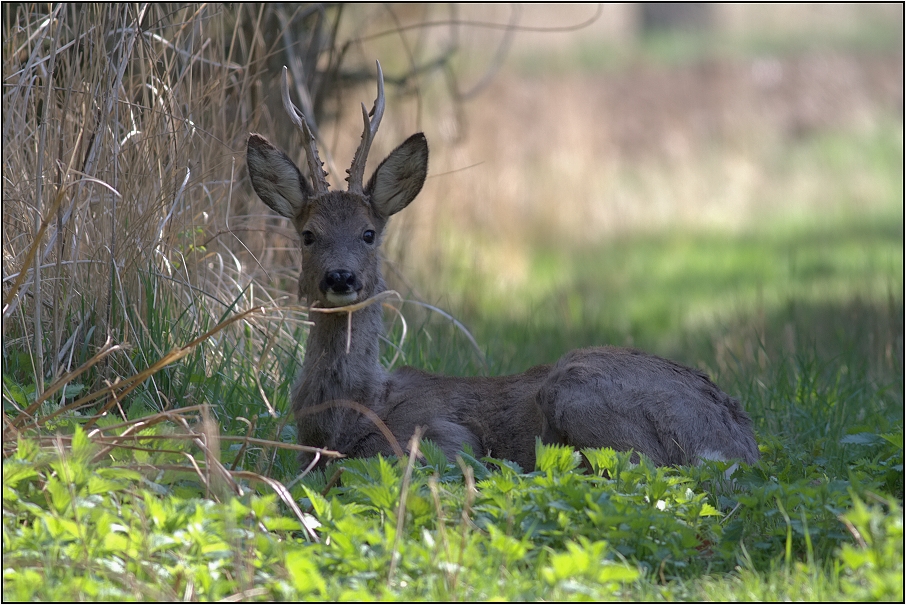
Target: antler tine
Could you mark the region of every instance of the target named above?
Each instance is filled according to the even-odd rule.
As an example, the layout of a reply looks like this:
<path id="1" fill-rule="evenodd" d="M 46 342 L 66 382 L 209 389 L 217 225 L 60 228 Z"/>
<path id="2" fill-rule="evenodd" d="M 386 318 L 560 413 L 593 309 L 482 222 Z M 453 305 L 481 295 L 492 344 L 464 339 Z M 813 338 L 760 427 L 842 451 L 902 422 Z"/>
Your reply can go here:
<path id="1" fill-rule="evenodd" d="M 320 159 L 314 137 L 304 117 L 291 101 L 286 66 L 283 67 L 281 87 L 283 103 L 285 110 L 293 122 L 302 132 L 305 143 L 306 156 L 313 187 L 318 194 L 325 194 L 329 192 L 329 185 L 326 179 L 327 174 L 323 169 L 323 163 Z"/>
<path id="2" fill-rule="evenodd" d="M 384 112 L 385 103 L 383 73 L 379 61 L 376 61 L 377 69 L 377 82 L 378 94 L 370 114 L 363 103 L 362 108 L 364 128 L 361 142 L 354 156 L 351 168 L 347 171 L 349 175 L 346 180 L 349 182 L 348 191 L 358 193 L 363 193 L 363 181 L 365 165 L 370 148 L 378 129 Z M 373 116 L 370 120 L 369 115 Z"/>

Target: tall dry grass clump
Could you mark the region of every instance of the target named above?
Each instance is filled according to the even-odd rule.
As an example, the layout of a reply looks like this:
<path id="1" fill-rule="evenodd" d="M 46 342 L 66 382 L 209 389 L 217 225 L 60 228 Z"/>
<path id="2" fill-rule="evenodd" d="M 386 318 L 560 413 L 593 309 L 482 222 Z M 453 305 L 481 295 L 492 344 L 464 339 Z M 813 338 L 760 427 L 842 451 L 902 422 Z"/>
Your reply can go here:
<path id="1" fill-rule="evenodd" d="M 232 54 L 225 45 L 237 42 L 242 29 L 208 7 L 110 4 L 55 5 L 49 14 L 45 5 L 4 6 L 3 101 L 3 302 L 4 366 L 9 350 L 30 350 L 33 382 L 39 395 L 45 382 L 69 373 L 103 343 L 124 348 L 106 360 L 108 381 L 137 369 L 134 356 L 125 351 L 149 330 L 150 315 L 171 304 L 202 332 L 230 311 L 260 304 L 268 299 L 263 289 L 251 292 L 229 247 L 206 241 L 227 216 L 242 137 L 253 114 L 256 65 L 253 45 Z"/>
<path id="2" fill-rule="evenodd" d="M 330 33 L 338 18 L 319 6 L 292 9 L 253 5 L 81 4 L 36 5 L 18 4 L 4 6 L 3 99 L 3 298 L 4 376 L 21 385 L 35 385 L 30 401 L 54 397 L 58 405 L 66 402 L 65 380 L 93 367 L 92 388 L 131 376 L 149 377 L 141 372 L 234 314 L 266 304 L 268 313 L 244 316 L 246 330 L 211 331 L 202 363 L 209 367 L 226 351 L 242 354 L 241 340 L 253 339 L 259 349 L 279 333 L 290 339 L 302 316 L 291 317 L 274 308 L 287 277 L 272 268 L 294 264 L 274 262 L 273 256 L 294 246 L 249 194 L 244 179 L 244 152 L 247 133 L 257 127 L 282 134 L 276 138 L 290 149 L 291 129 L 279 127 L 282 113 L 269 111 L 270 68 L 290 62 L 298 85 L 314 93 L 340 89 L 339 64 Z M 308 111 L 321 114 L 328 101 L 317 95 Z M 152 387 L 161 396 L 152 405 L 167 408 L 166 394 Z M 55 393 L 44 394 L 47 383 L 54 383 Z"/>
<path id="3" fill-rule="evenodd" d="M 38 415 L 97 405 L 91 413 L 123 405 L 121 398 L 145 383 L 144 406 L 152 412 L 180 405 L 221 402 L 186 400 L 186 391 L 168 391 L 160 369 L 192 353 L 195 365 L 183 370 L 183 380 L 198 382 L 240 357 L 258 387 L 260 405 L 273 411 L 258 376 L 286 383 L 276 363 L 261 366 L 271 348 L 289 349 L 284 358 L 298 352 L 306 316 L 295 300 L 295 234 L 256 199 L 245 179 L 245 146 L 249 131 L 261 131 L 286 150 L 298 149 L 297 136 L 273 91 L 281 67 L 287 65 L 304 113 L 316 124 L 335 187 L 341 186 L 347 148 L 355 147 L 358 125 L 332 129 L 350 104 L 343 93 L 364 84 L 373 87 L 375 48 L 389 57 L 388 95 L 417 98 L 420 81 L 448 67 L 458 46 L 431 42 L 417 26 L 432 9 L 254 4 L 17 4 L 3 6 L 3 349 L 4 405 L 16 428 L 35 421 Z M 389 147 L 396 129 L 392 108 L 385 120 Z M 337 151 L 339 169 L 330 162 L 330 150 Z"/>

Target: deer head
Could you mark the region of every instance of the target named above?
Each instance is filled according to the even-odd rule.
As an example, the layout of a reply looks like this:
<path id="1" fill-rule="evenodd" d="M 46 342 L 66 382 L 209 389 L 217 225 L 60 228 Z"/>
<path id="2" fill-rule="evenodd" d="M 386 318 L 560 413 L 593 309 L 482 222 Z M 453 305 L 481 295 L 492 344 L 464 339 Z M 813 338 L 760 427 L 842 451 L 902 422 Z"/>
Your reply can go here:
<path id="1" fill-rule="evenodd" d="M 247 149 L 247 162 L 253 187 L 261 199 L 277 213 L 292 220 L 301 240 L 302 264 L 299 285 L 300 294 L 311 304 L 332 307 L 349 305 L 383 291 L 379 252 L 383 232 L 389 217 L 406 207 L 420 192 L 427 174 L 428 149 L 425 136 L 421 133 L 412 135 L 381 162 L 364 187 L 363 177 L 367 156 L 383 115 L 384 105 L 383 76 L 378 62 L 378 95 L 371 113 L 362 105 L 364 128 L 362 139 L 349 170 L 348 191 L 331 191 L 319 157 L 315 140 L 307 123 L 290 100 L 286 69 L 282 78 L 282 93 L 285 110 L 303 135 L 310 182 L 287 155 L 258 134 L 250 134 Z"/>

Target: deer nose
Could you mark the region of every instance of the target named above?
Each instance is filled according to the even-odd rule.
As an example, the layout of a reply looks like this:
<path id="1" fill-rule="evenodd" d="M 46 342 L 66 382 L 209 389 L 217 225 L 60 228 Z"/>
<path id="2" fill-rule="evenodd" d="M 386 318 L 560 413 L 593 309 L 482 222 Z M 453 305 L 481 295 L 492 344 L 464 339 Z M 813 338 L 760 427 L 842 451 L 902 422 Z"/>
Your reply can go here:
<path id="1" fill-rule="evenodd" d="M 345 293 L 358 290 L 356 275 L 350 271 L 344 270 L 338 271 L 330 271 L 325 275 L 322 289 L 326 292 Z"/>

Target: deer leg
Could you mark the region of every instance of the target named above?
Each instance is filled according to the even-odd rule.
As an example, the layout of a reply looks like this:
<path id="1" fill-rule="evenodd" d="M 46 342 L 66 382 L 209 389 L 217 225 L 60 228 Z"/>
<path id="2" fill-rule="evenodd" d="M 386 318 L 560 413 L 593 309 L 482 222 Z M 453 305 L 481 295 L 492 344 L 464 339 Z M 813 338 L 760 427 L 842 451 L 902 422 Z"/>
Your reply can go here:
<path id="1" fill-rule="evenodd" d="M 424 438 L 432 440 L 444 453 L 449 461 L 456 460 L 456 455 L 463 450 L 464 445 L 469 445 L 475 455 L 479 457 L 485 455 L 482 445 L 478 437 L 465 427 L 454 422 L 436 419 L 431 422 L 424 434 Z"/>

